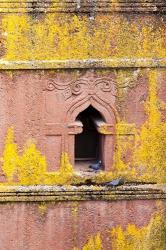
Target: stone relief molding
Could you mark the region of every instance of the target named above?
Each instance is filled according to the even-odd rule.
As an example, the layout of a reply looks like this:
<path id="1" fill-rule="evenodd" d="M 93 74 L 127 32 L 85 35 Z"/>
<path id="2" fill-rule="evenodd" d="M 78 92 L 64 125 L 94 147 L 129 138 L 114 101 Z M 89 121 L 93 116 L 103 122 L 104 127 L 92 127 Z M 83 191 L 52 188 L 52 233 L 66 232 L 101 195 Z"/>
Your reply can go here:
<path id="1" fill-rule="evenodd" d="M 101 78 L 94 79 L 88 78 L 80 78 L 65 84 L 57 82 L 54 80 L 50 80 L 47 84 L 46 88 L 44 88 L 48 91 L 61 90 L 65 100 L 69 99 L 72 96 L 77 96 L 82 94 L 85 90 L 86 89 L 87 94 L 90 95 L 95 95 L 99 89 L 102 92 L 112 92 L 112 95 L 114 95 L 113 86 L 115 83 L 112 79 L 105 77 Z"/>
<path id="2" fill-rule="evenodd" d="M 11 69 L 9 70 L 20 69 L 86 69 L 90 69 L 107 68 L 105 69 L 111 68 L 115 69 L 120 68 L 166 68 L 166 58 L 136 58 L 132 57 L 134 58 L 121 58 L 93 59 L 89 59 L 79 60 L 75 59 L 61 60 L 31 60 L 13 61 L 1 60 L 0 63 L 0 69 L 2 70 Z"/>
<path id="3" fill-rule="evenodd" d="M 43 201 L 73 201 L 90 200 L 92 199 L 98 201 L 100 196 L 100 200 L 108 201 L 109 200 L 141 200 L 148 199 L 146 200 L 162 199 L 166 199 L 166 185 L 157 184 L 135 185 L 129 185 L 125 184 L 114 189 L 110 188 L 101 186 L 96 186 L 96 189 L 91 186 L 84 186 L 84 188 L 80 187 L 72 186 L 46 186 L 42 185 L 34 186 L 5 186 L 1 186 L 0 193 L 0 202 L 4 203 L 4 199 L 7 202 L 23 202 L 32 201 L 36 202 Z"/>
<path id="4" fill-rule="evenodd" d="M 68 12 L 69 13 L 81 13 L 112 12 L 166 12 L 166 4 L 165 0 L 155 1 L 157 0 L 137 0 L 136 2 L 123 0 L 119 1 L 115 0 L 114 1 L 110 0 L 69 0 L 58 1 L 56 0 L 28 0 L 30 1 L 22 0 L 13 0 L 11 1 L 8 0 L 0 2 L 0 12 L 3 13 L 51 13 L 60 12 L 64 13 Z"/>
<path id="5" fill-rule="evenodd" d="M 91 186 L 84 186 L 84 188 L 80 187 L 72 186 L 63 187 L 59 186 L 41 186 L 43 185 L 37 186 L 5 186 L 5 190 L 3 185 L 0 190 L 0 202 L 4 203 L 4 199 L 9 202 L 13 202 L 15 201 L 20 202 L 35 201 L 33 202 L 44 201 L 66 201 L 91 200 L 93 194 L 93 200 L 99 200 L 141 200 L 145 199 L 149 200 L 160 199 L 166 199 L 166 185 L 157 184 L 135 185 L 129 185 L 125 184 L 114 189 L 103 186 L 97 186 L 96 189 Z"/>

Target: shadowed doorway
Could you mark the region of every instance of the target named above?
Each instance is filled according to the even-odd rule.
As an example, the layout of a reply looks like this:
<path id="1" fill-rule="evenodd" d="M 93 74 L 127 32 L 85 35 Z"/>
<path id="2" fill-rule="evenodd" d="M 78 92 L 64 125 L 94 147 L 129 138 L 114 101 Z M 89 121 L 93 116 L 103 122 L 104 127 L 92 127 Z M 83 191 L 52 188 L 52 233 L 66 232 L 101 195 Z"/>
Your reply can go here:
<path id="1" fill-rule="evenodd" d="M 81 134 L 77 134 L 75 137 L 75 164 L 77 169 L 85 171 L 88 170 L 88 166 L 92 163 L 96 163 L 97 161 L 101 160 L 101 147 L 102 141 L 101 134 L 99 134 L 96 128 L 95 124 L 95 120 L 98 119 L 103 119 L 100 113 L 95 109 L 91 106 L 89 106 L 86 110 L 82 111 L 77 117 L 76 120 L 80 121 L 83 125 L 83 131 Z"/>

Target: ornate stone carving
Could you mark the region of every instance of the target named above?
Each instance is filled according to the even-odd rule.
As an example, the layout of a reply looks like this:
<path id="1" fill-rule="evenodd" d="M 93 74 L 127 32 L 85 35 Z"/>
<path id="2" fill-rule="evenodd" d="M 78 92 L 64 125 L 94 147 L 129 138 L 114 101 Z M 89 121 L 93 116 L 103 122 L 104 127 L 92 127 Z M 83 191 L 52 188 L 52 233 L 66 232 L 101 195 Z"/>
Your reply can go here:
<path id="1" fill-rule="evenodd" d="M 48 83 L 46 87 L 46 90 L 51 91 L 53 91 L 55 88 L 56 90 L 56 88 L 53 82 L 52 81 L 48 82 Z"/>
<path id="2" fill-rule="evenodd" d="M 47 83 L 46 90 L 50 91 L 57 90 L 61 90 L 63 95 L 65 99 L 66 100 L 72 96 L 77 96 L 81 94 L 85 91 L 86 91 L 88 95 L 92 95 L 96 94 L 98 90 L 102 91 L 103 92 L 111 92 L 113 89 L 113 85 L 115 85 L 115 83 L 112 79 L 105 77 L 101 78 L 94 79 L 90 78 L 81 78 L 73 81 L 66 84 L 61 83 L 57 82 L 54 80 L 52 80 Z"/>

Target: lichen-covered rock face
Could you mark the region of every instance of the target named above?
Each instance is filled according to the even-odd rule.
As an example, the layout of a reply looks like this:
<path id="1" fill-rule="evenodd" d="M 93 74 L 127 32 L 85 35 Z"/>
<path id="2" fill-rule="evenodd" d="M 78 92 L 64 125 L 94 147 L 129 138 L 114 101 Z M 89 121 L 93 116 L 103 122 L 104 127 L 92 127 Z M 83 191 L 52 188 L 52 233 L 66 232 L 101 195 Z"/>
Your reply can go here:
<path id="1" fill-rule="evenodd" d="M 166 196 L 166 162 L 166 17 L 166 0 L 139 0 L 135 1 L 127 0 L 4 0 L 0 2 L 0 204 L 0 250 L 108 250 L 166 250 L 165 200 Z M 100 171 L 89 171 L 86 161 L 94 157 L 93 167 L 101 165 Z M 110 181 L 120 177 L 126 183 L 119 187 L 111 187 Z M 89 145 L 95 145 L 89 158 Z M 84 159 L 81 168 L 77 162 Z M 142 186 L 135 182 L 143 182 Z"/>
<path id="2" fill-rule="evenodd" d="M 111 12 L 103 13 L 105 4 L 98 1 L 101 5 L 100 12 L 95 7 L 90 7 L 86 14 L 82 11 L 69 13 L 58 13 L 54 8 L 58 5 L 57 1 L 50 1 L 54 7 L 45 8 L 46 13 L 37 13 L 37 11 L 35 16 L 29 9 L 28 3 L 20 0 L 20 5 L 22 5 L 20 9 L 18 7 L 18 0 L 12 7 L 11 3 L 2 3 L 10 12 L 1 16 L 1 58 L 8 60 L 54 60 L 71 59 L 110 58 L 124 57 L 127 58 L 146 58 L 163 58 L 166 56 L 165 45 L 165 19 L 164 15 L 153 15 L 142 12 L 138 14 L 134 12 L 129 13 Z M 148 10 L 148 4 L 153 4 L 154 9 L 157 3 L 148 3 L 144 0 L 139 3 L 133 4 L 133 11 L 139 4 L 141 8 L 145 3 L 144 10 Z M 63 1 L 59 4 L 63 9 L 68 4 Z M 17 13 L 12 13 L 14 5 L 17 6 Z M 70 8 L 71 11 L 74 4 L 69 2 Z M 129 4 L 125 2 L 121 5 L 126 5 L 126 10 Z M 119 4 L 115 2 L 114 10 Z M 36 3 L 36 1 L 31 1 L 32 5 Z M 88 0 L 86 5 L 89 5 Z"/>
<path id="3" fill-rule="evenodd" d="M 135 3 L 128 1 L 70 1 L 53 1 L 5 1 L 0 4 L 0 28 L 1 32 L 0 55 L 0 115 L 1 119 L 0 130 L 0 146 L 2 178 L 3 183 L 16 183 L 28 185 L 35 184 L 67 184 L 85 182 L 89 179 L 94 182 L 99 182 L 122 176 L 128 181 L 165 182 L 166 177 L 166 141 L 165 137 L 166 129 L 166 108 L 165 61 L 166 53 L 165 2 L 147 1 L 142 0 Z M 100 117 L 93 117 L 93 122 L 99 138 L 96 160 L 102 160 L 102 170 L 99 174 L 88 176 L 80 175 L 75 163 L 76 139 L 79 134 L 84 133 L 86 128 L 80 119 L 82 112 L 86 111 L 90 106 Z M 82 152 L 89 145 L 80 146 Z"/>
<path id="4" fill-rule="evenodd" d="M 83 250 L 119 250 L 124 249 L 131 250 L 144 249 L 142 250 L 153 249 L 164 250 L 166 246 L 165 238 L 166 228 L 165 219 L 160 208 L 155 201 L 116 201 L 112 202 L 94 201 L 73 202 L 69 201 L 67 202 L 27 202 L 7 203 L 1 204 L 0 223 L 0 230 L 1 248 L 19 250 L 25 249 L 36 250 L 45 250 L 49 246 L 50 250 L 58 249 L 59 250 L 74 250 L 78 249 Z M 163 200 L 159 205 L 166 206 Z"/>
<path id="5" fill-rule="evenodd" d="M 166 142 L 165 134 L 166 130 L 165 102 L 166 86 L 164 82 L 166 73 L 165 69 L 123 69 L 72 70 L 33 70 L 1 71 L 0 85 L 1 124 L 0 136 L 1 140 L 1 163 L 2 171 L 6 177 L 5 182 L 19 182 L 23 184 L 56 184 L 81 182 L 87 180 L 74 173 L 78 170 L 75 166 L 74 161 L 74 151 L 75 137 L 83 130 L 76 121 L 76 117 L 89 106 L 94 107 L 104 118 L 104 123 L 99 124 L 97 129 L 99 134 L 103 139 L 102 150 L 102 159 L 105 169 L 96 176 L 92 176 L 95 182 L 99 182 L 111 179 L 118 176 L 123 176 L 129 181 L 165 182 L 166 156 L 165 152 Z M 62 172 L 57 172 L 61 167 L 61 160 L 64 156 L 68 158 L 68 162 L 71 167 L 65 169 L 63 162 L 63 168 L 65 175 L 63 179 L 56 176 L 62 176 Z"/>

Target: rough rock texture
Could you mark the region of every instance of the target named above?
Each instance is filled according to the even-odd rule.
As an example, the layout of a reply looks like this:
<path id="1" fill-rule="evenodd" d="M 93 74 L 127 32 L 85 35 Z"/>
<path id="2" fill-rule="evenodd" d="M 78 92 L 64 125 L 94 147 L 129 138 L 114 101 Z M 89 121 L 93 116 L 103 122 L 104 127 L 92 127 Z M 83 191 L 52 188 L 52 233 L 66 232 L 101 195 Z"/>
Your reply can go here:
<path id="1" fill-rule="evenodd" d="M 0 249 L 5 250 L 103 250 L 166 250 L 165 185 L 159 187 L 153 183 L 166 183 L 166 79 L 166 3 L 162 0 L 113 1 L 107 0 L 76 0 L 5 0 L 0 2 L 0 164 L 1 170 L 0 203 Z M 75 163 L 75 138 L 85 130 L 79 115 L 90 106 L 97 117 L 92 118 L 100 139 L 98 156 L 102 161 L 103 171 L 99 173 L 81 173 Z M 130 184 L 115 188 L 92 186 L 53 186 L 57 184 L 100 184 L 120 176 L 124 177 Z M 136 185 L 135 181 L 152 183 L 147 185 Z"/>
<path id="2" fill-rule="evenodd" d="M 35 196 L 31 195 L 31 202 L 19 201 L 21 202 L 7 202 L 1 203 L 0 214 L 0 235 L 1 249 L 10 250 L 10 249 L 23 250 L 44 250 L 49 248 L 51 250 L 71 250 L 75 247 L 81 249 L 88 241 L 92 237 L 99 234 L 102 241 L 102 248 L 97 248 L 97 244 L 94 249 L 98 250 L 103 249 L 114 249 L 110 231 L 120 225 L 124 229 L 129 225 L 135 225 L 138 229 L 147 226 L 157 211 L 161 214 L 161 207 L 165 205 L 165 201 L 160 200 L 160 204 L 154 200 L 125 200 L 117 201 L 83 201 L 70 201 L 72 197 L 77 196 L 77 191 L 75 188 L 75 194 L 68 196 L 68 201 L 64 202 L 50 201 L 46 201 L 43 195 L 43 201 L 39 202 L 35 201 L 37 194 Z M 18 190 L 22 188 L 15 188 L 18 192 L 14 194 L 9 193 L 11 197 L 20 196 Z M 26 196 L 31 194 L 24 188 L 22 190 L 26 190 Z M 103 195 L 98 195 L 101 200 Z M 162 240 L 153 238 L 154 241 Z M 3 198 L 7 197 L 7 191 Z M 150 234 L 150 228 L 146 233 Z"/>

